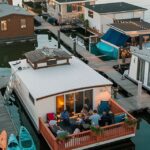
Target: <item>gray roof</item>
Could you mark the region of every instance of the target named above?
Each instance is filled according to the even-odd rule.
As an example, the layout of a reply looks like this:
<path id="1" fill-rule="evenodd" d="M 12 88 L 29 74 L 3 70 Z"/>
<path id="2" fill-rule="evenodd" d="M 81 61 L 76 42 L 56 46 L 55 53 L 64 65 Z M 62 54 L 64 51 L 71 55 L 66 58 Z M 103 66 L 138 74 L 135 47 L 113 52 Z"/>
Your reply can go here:
<path id="1" fill-rule="evenodd" d="M 150 62 L 150 49 L 144 49 L 144 48 L 141 50 L 140 51 L 138 47 L 133 47 L 132 45 L 131 49 L 131 53 L 139 58 L 140 58 L 148 62 Z"/>
<path id="2" fill-rule="evenodd" d="M 23 8 L 16 6 L 14 6 L 6 4 L 0 4 L 0 17 L 4 17 L 12 14 L 25 15 L 30 16 L 34 16 L 28 12 Z"/>
<path id="3" fill-rule="evenodd" d="M 138 20 L 137 18 L 137 20 L 133 19 L 129 19 L 125 20 L 119 20 L 118 23 L 116 19 L 116 23 L 111 24 L 109 25 L 118 29 L 126 32 L 131 31 L 135 31 L 146 30 L 150 30 L 150 23 L 146 22 L 142 20 Z"/>
<path id="4" fill-rule="evenodd" d="M 143 10 L 147 10 L 147 9 L 137 6 L 127 3 L 123 2 L 118 2 L 114 3 L 110 3 L 102 4 L 88 5 L 84 6 L 87 8 L 101 14 L 110 13 L 122 12 L 131 11 Z"/>

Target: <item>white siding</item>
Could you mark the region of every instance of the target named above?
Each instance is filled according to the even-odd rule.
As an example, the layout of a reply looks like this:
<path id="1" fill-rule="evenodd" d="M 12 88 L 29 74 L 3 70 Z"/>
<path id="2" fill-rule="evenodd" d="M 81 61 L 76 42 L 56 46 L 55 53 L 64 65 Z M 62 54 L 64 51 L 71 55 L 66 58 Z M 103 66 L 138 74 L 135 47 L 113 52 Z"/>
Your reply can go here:
<path id="1" fill-rule="evenodd" d="M 95 29 L 99 30 L 100 33 L 101 31 L 101 24 L 100 15 L 98 13 L 94 12 L 93 13 L 93 18 L 89 17 L 88 14 L 89 9 L 85 8 L 85 19 L 88 19 L 89 21 L 89 25 L 91 28 L 95 28 Z"/>
<path id="2" fill-rule="evenodd" d="M 105 3 L 121 2 L 125 2 L 128 3 L 142 7 L 149 9 L 145 12 L 145 14 L 144 19 L 146 19 L 144 20 L 150 22 L 150 14 L 149 16 L 150 12 L 150 0 L 120 0 L 122 1 L 118 0 L 97 0 L 96 3 L 96 4 Z"/>
<path id="3" fill-rule="evenodd" d="M 138 57 L 134 56 L 135 55 L 132 55 L 131 60 L 129 71 L 129 77 L 135 80 L 136 80 L 137 76 L 137 67 L 138 61 Z"/>
<path id="4" fill-rule="evenodd" d="M 148 62 L 145 62 L 145 68 L 144 81 L 144 86 L 147 86 L 148 76 L 149 64 Z"/>

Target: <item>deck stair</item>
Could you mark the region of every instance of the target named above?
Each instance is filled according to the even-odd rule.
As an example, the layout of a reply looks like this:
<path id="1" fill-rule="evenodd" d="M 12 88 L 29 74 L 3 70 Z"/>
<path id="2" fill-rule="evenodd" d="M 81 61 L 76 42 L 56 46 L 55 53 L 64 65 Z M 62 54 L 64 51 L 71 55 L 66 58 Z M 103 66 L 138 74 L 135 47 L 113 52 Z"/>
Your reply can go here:
<path id="1" fill-rule="evenodd" d="M 13 74 L 10 76 L 10 79 L 6 88 L 5 94 L 4 95 L 4 99 L 7 104 L 11 96 L 13 90 L 14 82 L 14 78 L 15 78 Z"/>

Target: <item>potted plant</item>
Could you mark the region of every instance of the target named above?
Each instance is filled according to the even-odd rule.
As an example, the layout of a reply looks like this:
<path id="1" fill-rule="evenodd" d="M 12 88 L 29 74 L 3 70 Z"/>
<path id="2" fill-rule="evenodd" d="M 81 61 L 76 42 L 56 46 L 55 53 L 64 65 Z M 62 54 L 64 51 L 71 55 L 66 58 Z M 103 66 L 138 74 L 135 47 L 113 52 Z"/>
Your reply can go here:
<path id="1" fill-rule="evenodd" d="M 125 121 L 126 125 L 129 127 L 135 127 L 136 123 L 137 125 L 137 120 L 135 119 L 130 119 L 127 117 L 126 116 Z"/>
<path id="2" fill-rule="evenodd" d="M 91 126 L 90 129 L 94 134 L 98 136 L 98 135 L 102 135 L 103 133 L 103 128 L 102 128 L 99 126 Z"/>
<path id="3" fill-rule="evenodd" d="M 62 131 L 58 134 L 57 139 L 58 143 L 62 143 L 69 140 L 70 139 L 69 134 L 67 131 Z"/>

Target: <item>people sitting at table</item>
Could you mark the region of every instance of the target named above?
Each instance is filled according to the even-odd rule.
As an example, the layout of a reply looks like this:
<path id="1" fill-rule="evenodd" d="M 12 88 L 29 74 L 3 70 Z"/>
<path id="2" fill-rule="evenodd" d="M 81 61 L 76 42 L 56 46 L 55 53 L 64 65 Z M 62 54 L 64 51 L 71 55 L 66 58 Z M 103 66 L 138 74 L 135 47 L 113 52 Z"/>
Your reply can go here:
<path id="1" fill-rule="evenodd" d="M 84 104 L 84 105 L 81 111 L 82 112 L 80 113 L 85 115 L 85 118 L 89 116 L 88 115 L 89 109 L 87 104 Z"/>
<path id="2" fill-rule="evenodd" d="M 96 125 L 95 126 L 99 125 L 99 121 L 101 117 L 100 116 L 97 112 L 97 110 L 92 111 L 95 113 L 93 114 L 88 118 L 91 120 L 92 125 Z"/>
<path id="3" fill-rule="evenodd" d="M 77 125 L 73 133 L 74 134 L 80 133 L 81 131 L 81 126 L 79 125 Z"/>
<path id="4" fill-rule="evenodd" d="M 109 112 L 103 111 L 101 118 L 99 121 L 99 125 L 102 126 L 109 125 L 113 123 L 113 114 L 110 110 Z"/>
<path id="5" fill-rule="evenodd" d="M 63 112 L 62 111 L 60 117 L 64 125 L 69 126 L 70 124 L 70 120 L 69 113 L 66 108 Z"/>

